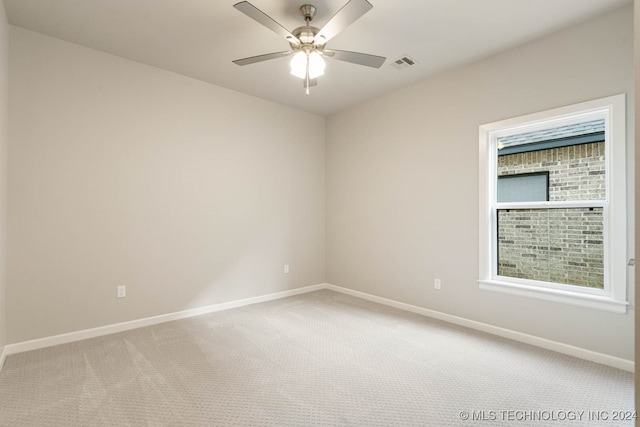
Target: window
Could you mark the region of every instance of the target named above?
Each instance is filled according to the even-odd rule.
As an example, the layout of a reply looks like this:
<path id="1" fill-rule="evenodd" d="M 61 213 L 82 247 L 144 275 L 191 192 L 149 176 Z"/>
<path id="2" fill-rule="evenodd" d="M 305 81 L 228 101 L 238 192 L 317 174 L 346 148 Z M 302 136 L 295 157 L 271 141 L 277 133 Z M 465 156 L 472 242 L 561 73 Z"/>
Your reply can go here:
<path id="1" fill-rule="evenodd" d="M 487 290 L 500 291 L 622 313 L 626 312 L 626 249 L 625 96 L 611 97 L 480 126 L 480 287 Z"/>

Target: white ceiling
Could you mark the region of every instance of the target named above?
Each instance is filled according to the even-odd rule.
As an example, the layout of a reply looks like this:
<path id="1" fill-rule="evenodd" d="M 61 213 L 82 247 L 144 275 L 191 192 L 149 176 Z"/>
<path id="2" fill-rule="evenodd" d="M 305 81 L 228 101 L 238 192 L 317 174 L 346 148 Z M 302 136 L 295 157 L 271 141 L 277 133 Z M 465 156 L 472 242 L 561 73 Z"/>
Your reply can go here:
<path id="1" fill-rule="evenodd" d="M 356 51 L 387 57 L 387 61 L 379 70 L 328 59 L 326 73 L 307 97 L 300 80 L 289 74 L 288 58 L 284 58 L 240 67 L 231 62 L 236 59 L 289 49 L 287 41 L 233 8 L 237 0 L 3 0 L 11 24 L 221 86 L 310 112 L 325 115 L 392 91 L 448 69 L 481 59 L 632 2 L 627 0 L 370 0 L 374 8 L 329 42 L 327 48 Z M 348 0 L 251 0 L 251 3 L 290 30 L 304 24 L 297 9 L 304 3 L 313 3 L 318 9 L 313 25 L 320 28 Z M 389 63 L 405 54 L 412 56 L 420 64 L 408 69 L 396 70 Z"/>

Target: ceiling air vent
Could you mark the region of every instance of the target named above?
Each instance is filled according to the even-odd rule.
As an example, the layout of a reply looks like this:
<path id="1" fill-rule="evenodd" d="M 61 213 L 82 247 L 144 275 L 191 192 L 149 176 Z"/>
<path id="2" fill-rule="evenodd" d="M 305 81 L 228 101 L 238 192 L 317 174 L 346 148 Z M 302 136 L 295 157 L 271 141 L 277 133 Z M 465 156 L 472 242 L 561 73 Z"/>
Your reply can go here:
<path id="1" fill-rule="evenodd" d="M 408 68 L 413 66 L 417 64 L 418 62 L 410 56 L 406 54 L 390 63 L 393 67 L 399 70 Z"/>

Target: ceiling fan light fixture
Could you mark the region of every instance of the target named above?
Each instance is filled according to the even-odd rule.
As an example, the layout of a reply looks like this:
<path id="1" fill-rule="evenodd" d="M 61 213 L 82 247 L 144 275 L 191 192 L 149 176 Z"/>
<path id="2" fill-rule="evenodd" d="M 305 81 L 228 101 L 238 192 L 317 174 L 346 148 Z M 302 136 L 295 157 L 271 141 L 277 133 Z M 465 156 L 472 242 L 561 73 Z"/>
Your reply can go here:
<path id="1" fill-rule="evenodd" d="M 326 66 L 325 62 L 320 53 L 314 50 L 308 53 L 301 50 L 295 53 L 290 63 L 291 69 L 291 74 L 299 78 L 303 79 L 307 78 L 307 71 L 309 79 L 314 79 L 323 75 Z"/>
<path id="2" fill-rule="evenodd" d="M 291 70 L 291 74 L 299 78 L 303 79 L 306 77 L 307 57 L 306 53 L 303 51 L 299 51 L 295 53 L 290 63 Z"/>
<path id="3" fill-rule="evenodd" d="M 309 78 L 314 79 L 323 75 L 324 75 L 324 71 L 326 66 L 325 62 L 321 54 L 316 51 L 312 51 L 309 55 Z"/>

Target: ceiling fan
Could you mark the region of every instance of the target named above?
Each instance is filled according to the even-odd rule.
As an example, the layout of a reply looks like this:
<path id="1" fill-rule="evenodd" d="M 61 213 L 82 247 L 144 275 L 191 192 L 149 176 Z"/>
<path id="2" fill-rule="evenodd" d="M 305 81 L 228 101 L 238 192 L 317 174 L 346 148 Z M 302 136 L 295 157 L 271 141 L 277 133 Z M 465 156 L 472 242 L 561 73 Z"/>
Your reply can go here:
<path id="1" fill-rule="evenodd" d="M 290 50 L 249 57 L 232 61 L 236 64 L 242 66 L 264 61 L 293 55 L 291 62 L 291 74 L 302 79 L 307 95 L 310 87 L 317 85 L 317 77 L 324 75 L 325 63 L 323 57 L 329 57 L 334 59 L 375 68 L 380 68 L 386 59 L 384 57 L 355 52 L 324 48 L 327 42 L 374 7 L 366 0 L 350 0 L 320 29 L 309 25 L 316 13 L 316 9 L 313 5 L 305 4 L 300 7 L 300 12 L 305 21 L 305 25 L 297 28 L 290 32 L 276 21 L 247 1 L 238 2 L 233 7 L 283 37 L 289 42 Z"/>

